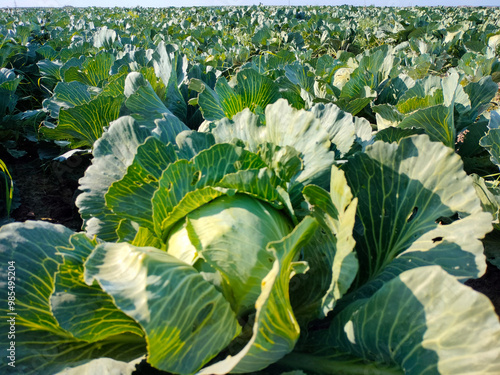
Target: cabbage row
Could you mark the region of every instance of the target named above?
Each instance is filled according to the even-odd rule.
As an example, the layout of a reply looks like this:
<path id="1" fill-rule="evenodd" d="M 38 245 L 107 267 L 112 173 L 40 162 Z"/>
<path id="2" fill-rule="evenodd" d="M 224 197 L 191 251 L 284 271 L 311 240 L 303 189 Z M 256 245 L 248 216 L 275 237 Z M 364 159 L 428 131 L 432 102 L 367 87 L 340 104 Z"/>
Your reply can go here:
<path id="1" fill-rule="evenodd" d="M 62 161 L 77 153 L 90 155 L 93 160 L 80 180 L 76 204 L 84 224 L 81 233 L 43 221 L 4 224 L 0 229 L 1 300 L 8 301 L 9 292 L 15 291 L 15 305 L 2 305 L 4 315 L 15 310 L 15 368 L 5 355 L 0 362 L 2 372 L 29 374 L 132 374 L 138 365 L 175 374 L 259 373 L 264 374 L 500 374 L 500 322 L 490 299 L 463 284 L 486 273 L 486 260 L 499 266 L 499 222 L 500 112 L 498 102 L 500 29 L 498 8 L 343 8 L 242 7 L 177 9 L 84 9 L 8 11 L 1 15 L 0 78 L 0 144 L 13 158 L 23 152 L 13 140 L 24 139 L 39 148 L 60 146 Z M 6 218 L 12 208 L 13 184 L 7 165 L 0 163 L 1 213 Z M 9 263 L 16 266 L 15 289 L 6 283 Z M 9 331 L 9 321 L 2 319 L 2 332 Z"/>

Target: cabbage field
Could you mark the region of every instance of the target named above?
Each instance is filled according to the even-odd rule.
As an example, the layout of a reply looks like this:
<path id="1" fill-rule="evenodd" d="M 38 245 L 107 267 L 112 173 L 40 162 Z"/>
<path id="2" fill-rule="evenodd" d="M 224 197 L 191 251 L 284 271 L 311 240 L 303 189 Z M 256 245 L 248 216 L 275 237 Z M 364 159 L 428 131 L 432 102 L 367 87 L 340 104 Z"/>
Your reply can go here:
<path id="1" fill-rule="evenodd" d="M 1 9 L 0 29 L 0 373 L 30 375 L 156 374 L 359 375 L 500 374 L 500 8 L 293 7 L 254 6 L 199 8 L 115 8 Z"/>

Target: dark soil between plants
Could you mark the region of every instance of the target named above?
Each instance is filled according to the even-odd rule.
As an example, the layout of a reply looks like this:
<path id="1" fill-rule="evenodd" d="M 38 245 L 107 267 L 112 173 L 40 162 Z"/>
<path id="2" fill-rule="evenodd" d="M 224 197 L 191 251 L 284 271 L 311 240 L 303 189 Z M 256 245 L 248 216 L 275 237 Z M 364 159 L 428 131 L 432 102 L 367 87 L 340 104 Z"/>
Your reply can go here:
<path id="1" fill-rule="evenodd" d="M 63 225 L 75 231 L 80 231 L 83 223 L 75 204 L 75 200 L 78 193 L 78 180 L 83 174 L 89 163 L 86 158 L 78 155 L 64 162 L 58 162 L 50 159 L 42 161 L 38 156 L 29 154 L 17 159 L 2 155 L 2 159 L 6 164 L 14 182 L 14 196 L 13 209 L 10 217 L 15 221 L 23 222 L 27 220 L 40 220 Z"/>
<path id="2" fill-rule="evenodd" d="M 495 266 L 487 262 L 487 271 L 481 278 L 468 280 L 465 284 L 471 287 L 477 291 L 482 293 L 486 295 L 492 302 L 495 308 L 496 313 L 500 316 L 500 270 Z"/>
<path id="3" fill-rule="evenodd" d="M 83 224 L 74 201 L 78 194 L 78 179 L 83 176 L 85 170 L 90 163 L 89 158 L 82 156 L 76 156 L 63 163 L 51 160 L 41 161 L 37 155 L 27 155 L 18 159 L 2 155 L 2 158 L 7 165 L 15 184 L 16 207 L 10 216 L 14 221 L 41 220 L 63 225 L 75 231 L 80 231 Z M 486 295 L 492 302 L 498 315 L 500 316 L 500 269 L 488 263 L 486 272 L 481 278 L 468 280 L 465 284 Z"/>

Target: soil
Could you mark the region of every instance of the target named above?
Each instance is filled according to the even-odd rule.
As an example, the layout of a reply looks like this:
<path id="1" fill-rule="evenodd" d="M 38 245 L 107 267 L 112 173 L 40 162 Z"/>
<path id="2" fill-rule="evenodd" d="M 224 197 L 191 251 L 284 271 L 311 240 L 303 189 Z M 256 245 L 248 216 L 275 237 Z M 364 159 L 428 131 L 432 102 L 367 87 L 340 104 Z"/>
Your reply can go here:
<path id="1" fill-rule="evenodd" d="M 496 313 L 500 316 L 500 269 L 493 265 L 488 263 L 486 272 L 481 278 L 468 280 L 465 284 L 471 287 L 477 291 L 482 293 L 486 295 L 492 302 L 495 308 Z"/>
<path id="2" fill-rule="evenodd" d="M 78 213 L 75 201 L 78 192 L 78 180 L 83 174 L 89 163 L 88 158 L 77 155 L 64 162 L 58 162 L 51 159 L 45 160 L 40 159 L 37 150 L 33 150 L 20 158 L 15 158 L 3 152 L 1 154 L 1 159 L 5 162 L 14 182 L 14 195 L 13 210 L 10 215 L 12 220 L 22 222 L 29 220 L 40 220 L 63 225 L 75 231 L 80 231 L 83 223 Z"/>

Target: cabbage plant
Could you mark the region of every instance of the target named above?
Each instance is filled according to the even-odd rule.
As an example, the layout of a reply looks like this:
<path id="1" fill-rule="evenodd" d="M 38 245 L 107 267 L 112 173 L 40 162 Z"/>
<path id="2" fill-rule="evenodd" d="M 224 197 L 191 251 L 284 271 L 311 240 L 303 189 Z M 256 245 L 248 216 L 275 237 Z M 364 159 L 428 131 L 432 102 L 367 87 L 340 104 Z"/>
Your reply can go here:
<path id="1" fill-rule="evenodd" d="M 373 141 L 369 123 L 344 112 L 332 104 L 316 104 L 309 110 L 296 110 L 280 98 L 259 116 L 246 109 L 232 117 L 205 124 L 204 131 L 192 131 L 167 110 L 153 120 L 140 116 L 127 116 L 116 119 L 94 144 L 92 163 L 81 180 L 77 204 L 85 224 L 85 232 L 75 233 L 61 226 L 43 222 L 12 223 L 0 228 L 0 252 L 2 275 L 7 272 L 8 261 L 15 262 L 17 283 L 15 287 L 16 338 L 15 369 L 2 359 L 2 369 L 21 373 L 110 373 L 113 369 L 130 374 L 141 359 L 160 370 L 178 374 L 277 373 L 300 369 L 305 373 L 374 374 L 495 374 L 500 372 L 500 323 L 489 300 L 462 283 L 486 271 L 481 238 L 491 230 L 491 215 L 484 212 L 459 156 L 451 149 L 425 135 L 414 135 L 395 142 Z M 147 83 L 141 92 L 149 93 Z"/>

